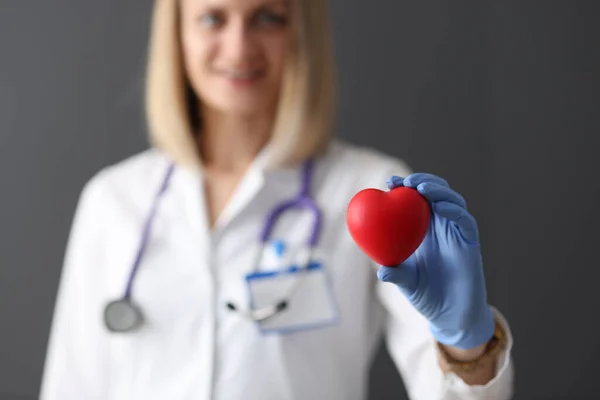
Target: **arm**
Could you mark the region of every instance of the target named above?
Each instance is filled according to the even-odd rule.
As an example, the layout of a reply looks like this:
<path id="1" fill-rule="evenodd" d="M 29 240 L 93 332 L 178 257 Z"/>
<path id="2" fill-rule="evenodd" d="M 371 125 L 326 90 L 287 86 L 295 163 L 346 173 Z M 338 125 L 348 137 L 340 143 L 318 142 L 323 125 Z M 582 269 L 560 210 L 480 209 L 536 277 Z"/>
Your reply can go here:
<path id="1" fill-rule="evenodd" d="M 106 358 L 108 347 L 103 335 L 102 317 L 102 288 L 103 278 L 101 269 L 97 268 L 103 259 L 101 237 L 103 218 L 99 214 L 103 206 L 97 185 L 87 184 L 83 191 L 74 218 L 66 251 L 49 339 L 40 394 L 40 400 L 86 400 L 107 398 L 106 390 L 108 365 Z"/>
<path id="2" fill-rule="evenodd" d="M 438 358 L 439 365 L 444 373 L 453 372 L 466 383 L 470 385 L 485 385 L 496 375 L 496 356 L 484 358 L 488 347 L 488 342 L 471 349 L 462 349 L 441 344 L 441 349 L 439 349 Z M 479 367 L 467 370 L 453 370 L 452 366 L 449 364 L 448 359 L 466 363 L 473 363 L 478 362 Z"/>
<path id="3" fill-rule="evenodd" d="M 476 400 L 480 399 L 503 400 L 512 398 L 513 374 L 511 356 L 512 339 L 508 326 L 498 311 L 488 305 L 481 256 L 477 223 L 467 210 L 466 203 L 460 194 L 452 190 L 444 179 L 428 174 L 414 174 L 401 162 L 389 169 L 408 177 L 402 178 L 389 173 L 386 185 L 388 189 L 403 186 L 414 188 L 427 199 L 431 207 L 431 219 L 427 234 L 420 246 L 407 260 L 394 267 L 383 267 L 377 264 L 379 281 L 377 287 L 378 298 L 387 311 L 386 338 L 388 349 L 402 376 L 411 400 Z M 495 321 L 505 334 L 504 350 L 493 353 L 485 351 L 486 356 L 476 363 L 477 369 L 468 369 L 457 360 L 474 357 L 484 349 L 494 334 Z"/>
<path id="4" fill-rule="evenodd" d="M 385 338 L 388 350 L 402 377 L 410 400 L 476 400 L 480 399 L 493 400 L 507 400 L 512 398 L 512 393 L 514 374 L 512 360 L 510 355 L 513 341 L 509 327 L 502 315 L 494 309 L 495 315 L 502 325 L 506 334 L 506 344 L 503 351 L 485 361 L 485 365 L 473 372 L 459 374 L 449 369 L 438 349 L 438 344 L 431 334 L 428 320 L 417 311 L 395 285 L 377 281 L 377 297 L 387 312 L 385 328 Z M 459 353 L 464 351 L 458 348 Z"/>
<path id="5" fill-rule="evenodd" d="M 437 342 L 439 366 L 445 374 L 453 372 L 466 383 L 470 385 L 485 385 L 495 377 L 497 370 L 497 362 L 500 355 L 505 350 L 507 343 L 506 324 L 500 321 L 496 317 L 496 328 L 493 337 L 487 342 L 473 348 L 463 349 L 457 347 L 444 345 Z"/>

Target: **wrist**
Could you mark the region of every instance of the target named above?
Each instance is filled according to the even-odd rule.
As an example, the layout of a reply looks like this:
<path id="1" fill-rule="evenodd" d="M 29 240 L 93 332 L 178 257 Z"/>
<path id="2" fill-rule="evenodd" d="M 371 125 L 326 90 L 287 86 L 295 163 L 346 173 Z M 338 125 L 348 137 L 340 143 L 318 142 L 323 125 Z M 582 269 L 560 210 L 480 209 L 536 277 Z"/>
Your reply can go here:
<path id="1" fill-rule="evenodd" d="M 473 355 L 488 343 L 494 334 L 496 324 L 494 314 L 490 306 L 486 305 L 481 314 L 480 318 L 476 319 L 471 325 L 462 329 L 446 329 L 437 327 L 434 323 L 430 323 L 430 329 L 436 341 L 445 346 L 463 352 L 465 357 Z"/>
<path id="2" fill-rule="evenodd" d="M 439 365 L 445 373 L 453 372 L 459 375 L 466 383 L 473 384 L 483 384 L 489 381 L 495 373 L 495 369 L 498 355 L 505 349 L 507 342 L 506 332 L 500 321 L 496 321 L 493 337 L 486 343 L 471 349 L 462 349 L 437 343 L 437 349 Z"/>
<path id="3" fill-rule="evenodd" d="M 454 360 L 464 362 L 472 361 L 477 359 L 482 356 L 485 352 L 488 346 L 489 341 L 472 348 L 466 349 L 440 344 L 443 348 L 444 352 Z"/>

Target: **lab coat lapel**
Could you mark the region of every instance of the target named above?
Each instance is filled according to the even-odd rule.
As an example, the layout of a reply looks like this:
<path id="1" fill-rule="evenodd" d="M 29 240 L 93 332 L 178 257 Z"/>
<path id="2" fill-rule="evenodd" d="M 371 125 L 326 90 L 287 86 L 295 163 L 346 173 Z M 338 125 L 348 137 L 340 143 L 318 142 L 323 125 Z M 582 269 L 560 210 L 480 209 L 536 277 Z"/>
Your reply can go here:
<path id="1" fill-rule="evenodd" d="M 216 232 L 222 230 L 253 200 L 263 187 L 265 183 L 265 169 L 267 161 L 267 150 L 265 147 L 257 156 L 244 175 L 240 183 L 234 192 L 230 200 L 222 212 L 217 221 L 214 228 Z"/>
<path id="2" fill-rule="evenodd" d="M 184 168 L 179 168 L 175 171 L 173 183 L 179 188 L 176 192 L 179 196 L 174 200 L 179 206 L 181 210 L 181 219 L 182 226 L 188 226 L 190 230 L 189 234 L 195 237 L 194 242 L 201 247 L 200 252 L 204 254 L 208 254 L 210 247 L 210 226 L 208 216 L 208 210 L 203 186 L 201 173 Z"/>

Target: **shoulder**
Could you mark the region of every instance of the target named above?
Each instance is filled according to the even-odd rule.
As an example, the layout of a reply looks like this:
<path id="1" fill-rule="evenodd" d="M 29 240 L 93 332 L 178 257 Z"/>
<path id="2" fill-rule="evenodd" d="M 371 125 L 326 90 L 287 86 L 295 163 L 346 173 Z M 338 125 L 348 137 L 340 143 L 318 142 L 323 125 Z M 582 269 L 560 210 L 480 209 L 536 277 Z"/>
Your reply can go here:
<path id="1" fill-rule="evenodd" d="M 407 177 L 412 171 L 408 164 L 402 159 L 394 156 L 372 147 L 356 145 L 340 139 L 336 139 L 332 143 L 324 159 L 327 171 L 330 176 L 334 176 L 336 180 L 345 181 L 361 187 L 377 187 L 381 188 L 385 185 L 385 181 L 388 177 L 393 175 Z"/>
<path id="2" fill-rule="evenodd" d="M 157 183 L 169 161 L 162 153 L 152 148 L 135 154 L 103 168 L 98 171 L 85 183 L 80 196 L 80 206 L 101 205 L 106 208 L 112 201 L 129 202 L 137 203 L 137 198 L 147 198 L 148 193 L 156 189 Z"/>

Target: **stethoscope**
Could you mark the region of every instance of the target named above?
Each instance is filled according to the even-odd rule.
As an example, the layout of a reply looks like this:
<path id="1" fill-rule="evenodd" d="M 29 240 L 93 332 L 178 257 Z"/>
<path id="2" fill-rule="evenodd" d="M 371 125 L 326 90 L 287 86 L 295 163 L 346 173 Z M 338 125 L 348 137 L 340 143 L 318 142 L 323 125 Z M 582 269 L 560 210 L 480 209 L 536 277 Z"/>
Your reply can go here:
<path id="1" fill-rule="evenodd" d="M 104 320 L 106 328 L 112 332 L 119 333 L 132 332 L 143 326 L 144 318 L 141 308 L 132 300 L 132 287 L 148 243 L 153 222 L 161 199 L 166 191 L 174 170 L 174 164 L 169 164 L 161 185 L 153 200 L 151 208 L 144 225 L 140 242 L 133 265 L 131 269 L 124 294 L 121 298 L 112 301 L 107 304 L 104 311 Z M 308 209 L 314 216 L 312 231 L 307 244 L 308 250 L 305 261 L 298 267 L 305 266 L 299 270 L 306 272 L 312 260 L 313 253 L 318 241 L 321 228 L 322 218 L 320 210 L 310 194 L 310 190 L 313 173 L 313 160 L 309 159 L 303 164 L 302 173 L 301 189 L 296 196 L 276 206 L 267 216 L 260 234 L 260 248 L 254 262 L 254 271 L 258 271 L 259 264 L 263 256 L 264 250 L 271 238 L 272 231 L 277 221 L 283 213 L 293 208 L 301 208 Z M 270 318 L 287 309 L 291 298 L 300 285 L 302 279 L 297 279 L 282 298 L 272 304 L 258 308 L 249 307 L 248 311 L 243 310 L 230 301 L 225 303 L 226 308 L 256 322 L 260 322 Z M 302 273 L 301 278 L 307 274 Z"/>

